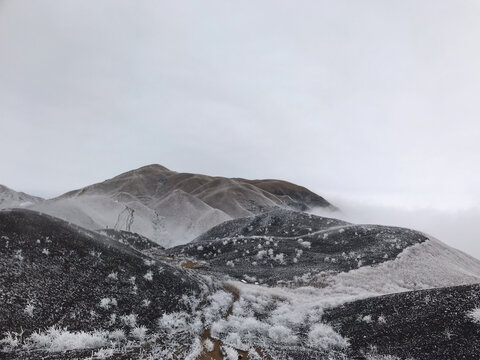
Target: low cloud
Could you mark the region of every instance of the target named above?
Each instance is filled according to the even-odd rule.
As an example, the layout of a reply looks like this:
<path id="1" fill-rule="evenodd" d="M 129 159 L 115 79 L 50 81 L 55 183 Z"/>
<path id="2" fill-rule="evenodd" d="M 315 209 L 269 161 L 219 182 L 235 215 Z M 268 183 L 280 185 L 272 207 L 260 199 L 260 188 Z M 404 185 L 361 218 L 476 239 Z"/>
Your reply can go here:
<path id="1" fill-rule="evenodd" d="M 323 209 L 316 209 L 312 212 L 317 215 L 338 218 L 352 223 L 375 224 L 397 226 L 410 228 L 421 231 L 433 236 L 441 241 L 466 253 L 480 259 L 480 228 L 478 224 L 478 219 L 480 219 L 480 208 L 476 207 L 467 209 L 457 210 L 441 210 L 425 208 L 410 209 L 397 207 L 379 206 L 371 205 L 340 199 L 335 199 L 334 203 L 338 206 L 339 210 L 334 212 Z"/>

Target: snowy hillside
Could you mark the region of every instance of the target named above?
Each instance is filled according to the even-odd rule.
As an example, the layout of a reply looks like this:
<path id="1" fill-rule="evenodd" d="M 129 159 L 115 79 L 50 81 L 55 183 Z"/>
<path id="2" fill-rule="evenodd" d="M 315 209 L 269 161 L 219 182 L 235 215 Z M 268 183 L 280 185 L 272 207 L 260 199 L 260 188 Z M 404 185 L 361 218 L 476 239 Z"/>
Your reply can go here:
<path id="1" fill-rule="evenodd" d="M 0 209 L 8 208 L 25 207 L 42 201 L 42 198 L 29 195 L 22 192 L 18 192 L 7 187 L 3 185 L 0 185 Z"/>
<path id="2" fill-rule="evenodd" d="M 55 216 L 92 230 L 103 228 L 131 231 L 141 234 L 166 247 L 187 243 L 210 228 L 227 220 L 253 215 L 278 208 L 306 210 L 316 207 L 333 207 L 326 200 L 303 187 L 280 180 L 255 180 L 233 179 L 185 173 L 177 173 L 159 165 L 150 165 L 120 175 L 100 183 L 67 193 L 59 197 L 31 205 L 29 208 Z"/>
<path id="3" fill-rule="evenodd" d="M 273 180 L 253 181 L 174 173 L 160 166 L 149 166 L 50 200 L 32 199 L 28 208 L 0 210 L 0 357 L 8 359 L 84 359 L 247 360 L 362 359 L 366 360 L 431 359 L 477 359 L 480 355 L 480 261 L 421 232 L 399 227 L 355 224 L 300 211 L 322 203 L 321 198 L 296 185 Z M 8 190 L 10 204 L 20 204 L 28 197 Z"/>

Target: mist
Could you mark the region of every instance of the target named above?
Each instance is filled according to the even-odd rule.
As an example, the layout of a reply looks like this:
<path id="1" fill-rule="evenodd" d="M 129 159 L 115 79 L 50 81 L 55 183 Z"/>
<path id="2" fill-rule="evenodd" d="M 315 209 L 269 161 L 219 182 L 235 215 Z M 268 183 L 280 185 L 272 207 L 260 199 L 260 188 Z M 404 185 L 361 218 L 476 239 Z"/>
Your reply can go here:
<path id="1" fill-rule="evenodd" d="M 360 224 L 375 224 L 404 227 L 414 229 L 428 234 L 449 245 L 477 258 L 480 258 L 480 229 L 478 225 L 478 219 L 480 219 L 480 208 L 476 207 L 452 210 L 441 210 L 430 208 L 413 208 L 378 205 L 373 205 L 343 198 L 330 199 L 339 209 L 335 211 L 317 208 L 311 212 L 315 215 L 338 218 L 350 222 Z"/>

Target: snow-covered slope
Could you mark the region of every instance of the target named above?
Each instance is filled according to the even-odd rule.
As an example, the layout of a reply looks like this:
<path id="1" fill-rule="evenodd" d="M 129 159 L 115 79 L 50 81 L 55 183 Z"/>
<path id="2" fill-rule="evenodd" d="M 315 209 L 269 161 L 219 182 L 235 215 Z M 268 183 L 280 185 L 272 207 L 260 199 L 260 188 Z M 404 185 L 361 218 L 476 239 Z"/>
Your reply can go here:
<path id="1" fill-rule="evenodd" d="M 110 238 L 43 214 L 22 209 L 0 211 L 0 300 L 4 305 L 0 310 L 0 350 L 11 359 L 83 359 L 92 358 L 187 359 L 337 359 L 396 360 L 411 357 L 420 359 L 476 359 L 480 348 L 475 339 L 480 330 L 479 287 L 473 284 L 480 282 L 480 261 L 419 232 L 402 228 L 371 225 L 358 225 L 290 210 L 282 209 L 225 222 L 209 230 L 190 243 L 165 250 L 156 247 L 141 235 L 110 229 L 100 231 Z M 99 195 L 90 194 L 77 197 L 94 208 Z M 192 196 L 187 192 L 176 191 L 175 197 Z M 202 203 L 193 203 L 195 209 L 204 209 Z M 139 201 L 138 210 L 150 207 Z M 129 216 L 121 221 L 131 224 Z M 72 201 L 67 197 L 57 201 Z"/>
<path id="2" fill-rule="evenodd" d="M 171 254 L 188 257 L 207 265 L 207 270 L 227 274 L 236 279 L 273 285 L 278 284 L 299 286 L 304 285 L 329 288 L 332 292 L 364 294 L 371 296 L 401 291 L 468 284 L 480 282 L 480 261 L 444 244 L 428 235 L 409 229 L 374 225 L 355 225 L 338 220 L 285 210 L 277 210 L 272 212 L 226 222 L 211 229 L 191 243 L 167 250 Z"/>
<path id="3" fill-rule="evenodd" d="M 153 240 L 166 247 L 187 243 L 210 228 L 227 220 L 257 214 L 277 208 L 296 209 L 303 210 L 321 206 L 326 207 L 331 206 L 326 200 L 305 188 L 279 180 L 255 180 L 233 179 L 170 171 L 161 165 L 150 165 L 120 175 L 106 181 L 69 192 L 59 197 L 32 205 L 32 209 L 49 214 L 90 229 L 111 228 L 136 232 Z"/>
<path id="4" fill-rule="evenodd" d="M 18 192 L 7 187 L 3 185 L 0 185 L 0 209 L 8 208 L 25 207 L 42 201 L 43 199 L 39 197 L 32 196 L 22 192 Z"/>

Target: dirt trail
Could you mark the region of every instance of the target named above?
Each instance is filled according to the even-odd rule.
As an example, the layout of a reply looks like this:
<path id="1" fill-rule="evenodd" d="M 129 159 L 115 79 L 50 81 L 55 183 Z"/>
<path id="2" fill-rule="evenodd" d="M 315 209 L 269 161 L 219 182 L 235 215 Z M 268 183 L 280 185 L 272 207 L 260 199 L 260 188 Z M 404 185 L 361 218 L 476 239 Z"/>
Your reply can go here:
<path id="1" fill-rule="evenodd" d="M 225 358 L 222 349 L 223 345 L 221 341 L 212 337 L 211 334 L 210 329 L 205 329 L 202 335 L 201 340 L 203 345 L 207 341 L 211 341 L 213 344 L 213 351 L 208 351 L 204 348 L 203 352 L 196 360 L 224 360 Z M 240 296 L 239 292 L 237 288 L 230 284 L 224 283 L 224 289 L 233 295 L 234 300 L 224 317 L 225 319 L 232 315 L 233 311 L 233 304 L 239 300 Z M 249 360 L 248 352 L 243 350 L 235 349 L 239 355 L 238 360 Z M 271 357 L 265 356 L 261 350 L 255 347 L 255 350 L 260 358 L 266 360 L 271 360 Z"/>

